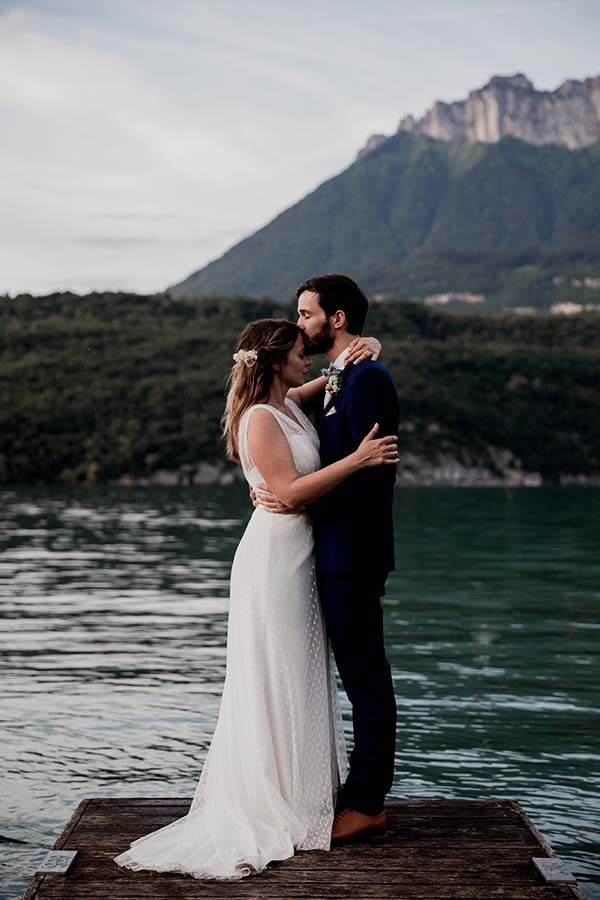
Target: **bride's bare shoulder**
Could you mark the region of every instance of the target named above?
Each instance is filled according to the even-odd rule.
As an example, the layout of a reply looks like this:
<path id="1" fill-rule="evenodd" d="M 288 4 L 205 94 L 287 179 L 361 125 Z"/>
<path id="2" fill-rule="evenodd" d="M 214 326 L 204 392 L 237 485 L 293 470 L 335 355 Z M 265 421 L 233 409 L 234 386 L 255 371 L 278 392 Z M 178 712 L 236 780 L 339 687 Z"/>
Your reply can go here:
<path id="1" fill-rule="evenodd" d="M 258 434 L 275 434 L 281 430 L 275 414 L 265 405 L 254 405 L 244 414 L 248 416 L 248 431 L 249 435 Z"/>
<path id="2" fill-rule="evenodd" d="M 261 471 L 274 458 L 281 459 L 283 454 L 287 455 L 289 446 L 282 428 L 273 412 L 267 407 L 254 407 L 248 423 L 248 445 L 253 458 Z"/>

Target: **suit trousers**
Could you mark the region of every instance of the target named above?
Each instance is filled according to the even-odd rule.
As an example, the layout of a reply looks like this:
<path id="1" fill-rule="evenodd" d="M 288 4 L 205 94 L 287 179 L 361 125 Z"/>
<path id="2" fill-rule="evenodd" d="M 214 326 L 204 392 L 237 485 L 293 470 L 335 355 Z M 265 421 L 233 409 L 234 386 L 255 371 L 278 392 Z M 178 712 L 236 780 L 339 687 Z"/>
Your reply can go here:
<path id="1" fill-rule="evenodd" d="M 385 797 L 393 784 L 397 712 L 390 665 L 385 655 L 382 609 L 380 599 L 385 594 L 385 578 L 375 579 L 349 572 L 337 573 L 318 573 L 318 587 L 328 632 L 341 681 L 352 706 L 354 746 L 350 756 L 349 773 L 336 808 L 348 806 L 369 816 L 383 811 Z"/>

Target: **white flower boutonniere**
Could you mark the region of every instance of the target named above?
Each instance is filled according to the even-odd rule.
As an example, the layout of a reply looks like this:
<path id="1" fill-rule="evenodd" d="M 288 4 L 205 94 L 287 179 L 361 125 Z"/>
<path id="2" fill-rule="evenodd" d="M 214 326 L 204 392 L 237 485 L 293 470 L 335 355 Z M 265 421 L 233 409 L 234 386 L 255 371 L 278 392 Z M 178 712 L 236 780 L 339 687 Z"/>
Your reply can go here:
<path id="1" fill-rule="evenodd" d="M 341 389 L 343 378 L 343 370 L 339 369 L 332 363 L 328 367 L 321 370 L 323 376 L 327 379 L 327 383 L 325 387 L 326 391 L 333 396 L 337 395 Z"/>

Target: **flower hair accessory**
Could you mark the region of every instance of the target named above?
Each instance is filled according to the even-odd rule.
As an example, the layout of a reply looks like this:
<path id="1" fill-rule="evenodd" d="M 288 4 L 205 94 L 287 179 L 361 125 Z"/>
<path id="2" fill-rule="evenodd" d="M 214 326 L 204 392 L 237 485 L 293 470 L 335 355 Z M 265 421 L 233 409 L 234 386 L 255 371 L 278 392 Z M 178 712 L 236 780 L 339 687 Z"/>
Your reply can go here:
<path id="1" fill-rule="evenodd" d="M 255 349 L 245 350 L 242 349 L 233 354 L 233 358 L 235 362 L 243 362 L 247 367 L 251 367 L 255 365 L 258 357 L 258 353 Z"/>

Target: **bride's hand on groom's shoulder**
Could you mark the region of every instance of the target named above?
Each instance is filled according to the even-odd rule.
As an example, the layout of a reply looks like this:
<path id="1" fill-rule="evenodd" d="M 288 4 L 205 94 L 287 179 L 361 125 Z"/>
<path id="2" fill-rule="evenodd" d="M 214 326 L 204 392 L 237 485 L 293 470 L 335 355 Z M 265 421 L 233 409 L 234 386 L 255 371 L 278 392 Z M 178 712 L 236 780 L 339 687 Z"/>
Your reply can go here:
<path id="1" fill-rule="evenodd" d="M 371 337 L 357 337 L 349 344 L 349 351 L 346 357 L 345 365 L 357 364 L 366 359 L 377 360 L 382 350 L 382 345 L 377 338 Z"/>
<path id="2" fill-rule="evenodd" d="M 279 514 L 297 513 L 299 509 L 291 509 L 279 500 L 268 488 L 266 484 L 262 483 L 255 488 L 250 487 L 250 495 L 254 508 L 262 508 L 269 512 Z"/>

